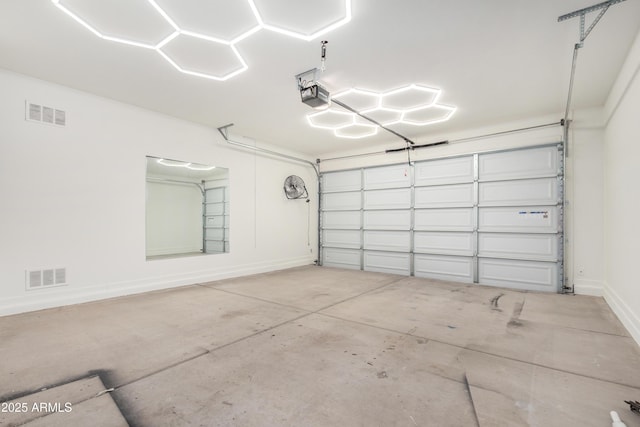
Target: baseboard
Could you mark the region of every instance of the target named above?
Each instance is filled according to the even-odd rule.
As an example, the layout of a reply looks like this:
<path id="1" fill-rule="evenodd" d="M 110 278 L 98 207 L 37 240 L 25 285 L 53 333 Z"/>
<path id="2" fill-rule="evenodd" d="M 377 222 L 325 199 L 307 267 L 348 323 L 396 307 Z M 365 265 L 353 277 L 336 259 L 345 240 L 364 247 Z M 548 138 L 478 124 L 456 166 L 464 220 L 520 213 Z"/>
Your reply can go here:
<path id="1" fill-rule="evenodd" d="M 600 281 L 591 280 L 585 279 L 576 279 L 573 284 L 574 288 L 574 293 L 580 295 L 599 296 L 599 297 L 603 296 L 603 290 L 604 284 Z"/>
<path id="2" fill-rule="evenodd" d="M 636 342 L 640 345 L 640 316 L 632 310 L 627 304 L 612 288 L 605 284 L 604 289 L 604 298 L 605 300 Z"/>
<path id="3" fill-rule="evenodd" d="M 250 275 L 269 272 L 313 264 L 313 258 L 307 256 L 303 257 L 232 266 L 225 268 L 216 267 L 215 269 L 195 271 L 177 275 L 153 277 L 138 280 L 110 283 L 88 287 L 59 287 L 54 290 L 45 290 L 31 291 L 17 297 L 3 299 L 0 305 L 0 316 L 16 314 L 118 297 L 197 284 Z"/>

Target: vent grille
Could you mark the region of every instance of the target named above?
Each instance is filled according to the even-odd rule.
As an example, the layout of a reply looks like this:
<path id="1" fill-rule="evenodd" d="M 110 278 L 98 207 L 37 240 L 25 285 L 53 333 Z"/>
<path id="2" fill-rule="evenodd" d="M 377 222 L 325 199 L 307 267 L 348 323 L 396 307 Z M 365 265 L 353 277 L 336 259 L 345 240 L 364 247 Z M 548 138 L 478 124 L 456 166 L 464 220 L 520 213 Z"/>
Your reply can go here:
<path id="1" fill-rule="evenodd" d="M 63 110 L 26 101 L 25 110 L 26 116 L 25 114 L 26 120 L 60 126 L 66 126 L 66 112 Z"/>
<path id="2" fill-rule="evenodd" d="M 54 109 L 49 107 L 43 106 L 42 113 L 42 120 L 43 122 L 53 124 L 54 122 Z"/>
<path id="3" fill-rule="evenodd" d="M 61 126 L 66 126 L 66 113 L 65 111 L 56 109 L 55 112 L 55 124 Z"/>
<path id="4" fill-rule="evenodd" d="M 58 286 L 67 285 L 66 278 L 66 268 L 51 268 L 53 269 L 31 270 L 26 272 L 26 285 L 27 289 L 39 289 Z"/>
<path id="5" fill-rule="evenodd" d="M 42 119 L 42 108 L 40 105 L 29 103 L 27 101 L 28 110 L 27 108 L 28 114 L 27 118 L 28 120 L 37 121 L 41 121 Z"/>

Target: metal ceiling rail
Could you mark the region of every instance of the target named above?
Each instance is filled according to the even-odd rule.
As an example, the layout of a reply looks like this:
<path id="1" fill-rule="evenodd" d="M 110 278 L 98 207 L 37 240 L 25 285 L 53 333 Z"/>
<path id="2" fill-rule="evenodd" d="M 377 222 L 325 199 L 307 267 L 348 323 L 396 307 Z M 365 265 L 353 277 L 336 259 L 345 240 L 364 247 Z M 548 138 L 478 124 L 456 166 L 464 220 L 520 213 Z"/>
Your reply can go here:
<path id="1" fill-rule="evenodd" d="M 319 171 L 316 164 L 306 159 L 301 158 L 282 153 L 275 151 L 266 149 L 235 141 L 231 140 L 228 136 L 228 128 L 235 124 L 231 123 L 226 125 L 219 127 L 217 129 L 223 137 L 228 144 L 236 146 L 243 148 L 268 154 L 303 163 L 310 165 L 315 171 L 317 176 L 319 176 Z"/>
<path id="2" fill-rule="evenodd" d="M 563 124 L 564 128 L 565 154 L 568 158 L 568 134 L 570 121 L 568 116 L 571 105 L 575 73 L 578 54 L 578 50 L 584 46 L 584 41 L 606 12 L 610 6 L 626 0 L 610 0 L 595 5 L 574 11 L 558 17 L 558 23 L 576 17 L 580 17 L 580 35 L 579 42 L 574 45 L 573 55 L 570 78 L 569 86 Z M 585 17 L 587 13 L 598 11 L 601 10 L 589 27 L 585 31 Z"/>
<path id="3" fill-rule="evenodd" d="M 408 149 L 414 149 L 431 146 L 443 145 L 449 143 L 466 142 L 490 137 L 503 135 L 553 126 L 561 126 L 563 121 L 539 125 L 514 129 L 475 136 L 445 141 L 442 141 L 430 144 L 425 144 L 417 146 L 410 146 Z M 386 154 L 399 151 L 404 151 L 408 148 L 403 148 L 399 149 L 391 149 L 380 151 L 355 154 L 330 158 L 320 159 L 320 162 L 370 156 Z"/>
<path id="4" fill-rule="evenodd" d="M 315 172 L 317 177 L 318 195 L 318 207 L 317 216 L 318 226 L 317 249 L 317 254 L 316 265 L 321 265 L 321 259 L 320 255 L 321 249 L 321 239 L 320 230 L 321 218 L 322 198 L 320 197 L 322 189 L 322 181 L 320 178 L 319 164 L 320 160 L 318 159 L 316 164 L 308 160 L 283 153 L 254 146 L 231 140 L 228 136 L 228 128 L 235 124 L 231 123 L 217 128 L 220 133 L 228 144 L 242 148 L 271 155 L 306 164 L 311 166 Z"/>
<path id="5" fill-rule="evenodd" d="M 415 142 L 399 133 L 383 125 L 377 121 L 365 115 L 353 108 L 342 102 L 332 98 L 331 102 L 342 107 L 366 120 L 391 133 L 400 138 L 408 144 L 415 145 Z"/>

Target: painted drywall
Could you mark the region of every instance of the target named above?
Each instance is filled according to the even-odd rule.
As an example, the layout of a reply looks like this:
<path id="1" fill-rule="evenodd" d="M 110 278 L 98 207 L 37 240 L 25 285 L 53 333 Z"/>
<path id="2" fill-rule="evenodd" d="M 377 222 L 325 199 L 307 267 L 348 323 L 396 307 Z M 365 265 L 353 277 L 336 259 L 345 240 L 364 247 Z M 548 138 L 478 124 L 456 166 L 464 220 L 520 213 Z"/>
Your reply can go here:
<path id="1" fill-rule="evenodd" d="M 146 257 L 171 254 L 197 253 L 202 250 L 203 238 L 203 223 L 202 210 L 203 196 L 200 188 L 195 186 L 169 182 L 157 182 L 147 181 L 146 188 Z"/>
<path id="2" fill-rule="evenodd" d="M 640 224 L 638 212 L 640 212 L 640 175 L 638 175 L 640 154 L 640 122 L 637 115 L 640 110 L 640 33 L 639 33 L 616 82 L 606 105 L 605 160 L 605 209 L 604 214 L 605 246 L 605 282 L 604 295 L 606 300 L 636 340 L 640 345 L 640 283 L 638 279 L 638 262 L 640 258 Z"/>
<path id="3" fill-rule="evenodd" d="M 216 130 L 6 71 L 0 70 L 0 211 L 0 315 L 32 310 L 309 264 L 316 259 L 317 239 L 313 231 L 317 226 L 317 198 L 312 193 L 311 202 L 286 200 L 282 182 L 290 174 L 300 175 L 312 189 L 317 185 L 315 171 L 306 165 L 274 157 L 268 157 L 228 145 Z M 145 261 L 145 172 L 147 155 L 199 163 L 220 165 L 229 168 L 231 225 L 231 253 L 162 260 Z M 67 286 L 29 291 L 25 290 L 25 271 L 60 267 L 67 268 Z M 68 124 L 64 127 L 25 121 L 25 100 L 65 110 Z M 272 148 L 261 142 L 242 140 L 248 144 Z"/>
<path id="4" fill-rule="evenodd" d="M 600 109 L 596 114 L 576 115 L 570 131 L 570 149 L 566 164 L 566 189 L 568 202 L 565 209 L 566 218 L 565 227 L 565 237 L 570 244 L 565 261 L 576 293 L 585 295 L 602 296 L 604 281 L 604 210 L 603 206 L 604 190 L 604 168 L 603 157 L 604 135 Z"/>

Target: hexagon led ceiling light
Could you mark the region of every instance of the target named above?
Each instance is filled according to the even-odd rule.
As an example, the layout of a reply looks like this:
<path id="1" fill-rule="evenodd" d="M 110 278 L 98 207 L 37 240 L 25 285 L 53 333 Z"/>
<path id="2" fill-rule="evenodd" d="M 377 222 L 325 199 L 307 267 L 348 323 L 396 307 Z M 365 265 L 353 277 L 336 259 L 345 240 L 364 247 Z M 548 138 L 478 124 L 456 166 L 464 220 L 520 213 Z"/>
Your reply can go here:
<path id="1" fill-rule="evenodd" d="M 314 0 L 297 0 L 293 1 L 283 0 L 248 0 L 253 9 L 258 22 L 262 28 L 306 41 L 310 41 L 335 29 L 347 23 L 352 19 L 351 8 L 351 0 L 324 0 L 320 1 Z M 332 15 L 332 21 L 327 24 L 320 24 L 316 23 L 316 27 L 311 32 L 307 32 L 302 28 L 296 28 L 296 23 L 309 21 L 309 17 L 317 16 L 320 14 L 327 14 Z M 283 19 L 281 14 L 277 11 L 285 11 L 286 15 L 293 16 L 293 19 Z M 276 9 L 275 13 L 269 11 Z"/>
<path id="2" fill-rule="evenodd" d="M 345 138 L 356 139 L 375 135 L 379 127 L 375 125 L 368 123 L 353 113 L 331 108 L 307 115 L 307 120 L 310 126 L 322 129 L 332 130 L 336 136 Z"/>
<path id="3" fill-rule="evenodd" d="M 292 25 L 281 18 L 277 17 L 279 11 L 284 10 L 289 13 L 291 5 L 283 9 L 282 0 L 275 0 L 265 3 L 260 0 L 245 0 L 247 3 L 240 3 L 236 0 L 215 0 L 216 5 L 223 11 L 228 11 L 230 7 L 247 6 L 251 13 L 250 18 L 253 22 L 231 36 L 194 31 L 185 24 L 185 19 L 173 19 L 174 13 L 169 13 L 171 1 L 180 8 L 189 1 L 165 0 L 95 0 L 91 2 L 84 0 L 51 0 L 54 5 L 96 36 L 108 41 L 156 51 L 177 70 L 186 74 L 218 81 L 225 81 L 247 70 L 248 65 L 235 46 L 239 42 L 264 29 L 299 39 L 310 41 L 351 21 L 351 0 L 333 0 L 320 3 L 324 6 L 319 9 L 318 13 L 328 10 L 334 15 L 325 23 L 318 23 L 311 33 L 306 33 L 301 29 L 291 29 Z M 217 51 L 229 50 L 226 70 L 213 71 L 198 69 L 191 64 L 184 64 L 184 59 L 179 59 L 175 52 L 171 52 L 171 43 L 176 44 L 180 39 L 182 45 L 198 42 L 205 42 L 219 45 Z M 319 3 L 299 0 L 295 2 L 295 8 L 304 19 L 306 7 Z M 130 21 L 135 15 L 144 16 L 146 26 L 143 30 L 140 22 Z M 279 6 L 275 12 L 268 10 L 271 5 Z M 93 10 L 99 12 L 98 16 L 91 16 Z M 265 13 L 269 19 L 264 18 Z"/>
<path id="4" fill-rule="evenodd" d="M 442 90 L 417 84 L 411 84 L 402 87 L 381 93 L 363 89 L 353 88 L 334 94 L 332 98 L 341 101 L 368 118 L 372 119 L 383 126 L 390 126 L 400 124 L 419 126 L 431 125 L 449 120 L 456 111 L 456 107 L 438 103 Z M 332 130 L 336 136 L 347 138 L 362 138 L 375 135 L 379 126 L 366 123 L 354 112 L 345 112 L 334 107 L 331 107 L 322 111 L 313 113 L 307 115 L 308 122 L 313 127 Z M 330 117 L 342 117 L 336 124 Z M 375 132 L 370 129 L 374 128 Z"/>

